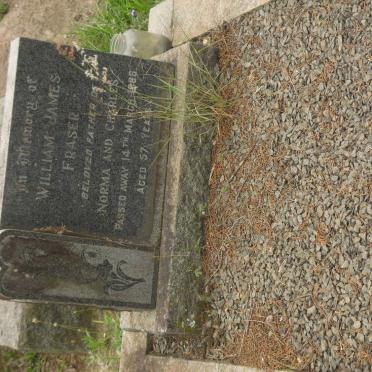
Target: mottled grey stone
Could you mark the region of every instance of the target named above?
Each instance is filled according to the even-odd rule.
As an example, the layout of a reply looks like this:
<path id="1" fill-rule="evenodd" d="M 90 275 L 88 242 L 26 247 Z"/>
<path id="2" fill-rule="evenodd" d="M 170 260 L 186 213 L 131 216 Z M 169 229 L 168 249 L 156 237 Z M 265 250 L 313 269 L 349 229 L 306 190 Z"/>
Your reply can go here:
<path id="1" fill-rule="evenodd" d="M 1 98 L 0 99 L 0 127 L 2 124 L 3 117 L 4 103 L 4 97 L 3 97 Z"/>
<path id="2" fill-rule="evenodd" d="M 117 246 L 99 241 L 90 240 L 64 236 L 15 230 L 2 230 L 0 237 L 0 296 L 21 301 L 54 302 L 91 305 L 114 308 L 153 308 L 155 304 L 156 282 L 156 263 L 153 256 L 153 252 L 146 250 L 135 250 L 128 246 Z"/>
<path id="3" fill-rule="evenodd" d="M 164 190 L 158 186 L 163 183 L 162 160 L 165 146 L 161 146 L 163 125 L 159 119 L 148 113 L 155 110 L 157 99 L 163 98 L 170 93 L 160 86 L 159 79 L 171 76 L 173 68 L 169 64 L 92 51 L 79 51 L 72 47 L 55 45 L 30 39 L 21 38 L 12 42 L 1 150 L 1 163 L 7 167 L 1 190 L 1 228 L 28 229 L 63 226 L 77 234 L 127 241 L 154 246 L 159 240 L 162 199 Z"/>

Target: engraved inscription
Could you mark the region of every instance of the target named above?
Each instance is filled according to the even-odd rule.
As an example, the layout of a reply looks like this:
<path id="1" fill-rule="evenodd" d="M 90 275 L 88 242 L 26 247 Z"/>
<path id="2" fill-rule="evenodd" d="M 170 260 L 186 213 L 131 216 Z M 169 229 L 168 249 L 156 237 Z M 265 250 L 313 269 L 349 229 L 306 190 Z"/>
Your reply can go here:
<path id="1" fill-rule="evenodd" d="M 100 179 L 101 181 L 99 185 L 99 198 L 97 204 L 97 213 L 102 214 L 106 214 L 107 212 L 107 208 L 109 204 L 109 194 L 111 175 L 111 171 L 108 167 L 108 169 L 103 169 L 101 173 L 101 177 Z"/>
<path id="2" fill-rule="evenodd" d="M 43 146 L 41 151 L 42 157 L 40 163 L 41 163 L 39 180 L 36 195 L 36 200 L 41 200 L 50 197 L 50 189 L 53 165 L 55 146 L 55 139 L 53 136 L 43 135 Z"/>
<path id="3" fill-rule="evenodd" d="M 60 85 L 61 79 L 58 73 L 52 73 L 49 77 L 49 81 L 48 98 L 46 112 L 44 116 L 46 120 L 46 125 L 45 132 L 49 134 L 43 134 L 42 140 L 42 144 L 40 164 L 39 178 L 35 200 L 42 200 L 50 197 L 50 190 L 53 167 L 55 148 L 55 139 L 54 135 L 55 131 L 53 127 L 57 124 L 58 110 L 58 104 L 60 93 Z"/>
<path id="4" fill-rule="evenodd" d="M 67 171 L 73 172 L 75 169 L 75 160 L 77 157 L 78 146 L 77 143 L 78 131 L 80 115 L 77 113 L 70 112 L 68 116 L 67 129 L 66 141 L 65 143 L 64 158 L 62 162 L 62 170 Z"/>
<path id="5" fill-rule="evenodd" d="M 9 142 L 7 172 L 12 176 L 5 179 L 4 198 L 1 219 L 2 227 L 28 230 L 50 226 L 63 226 L 72 231 L 93 236 L 146 243 L 153 236 L 154 212 L 160 210 L 160 202 L 156 197 L 158 170 L 158 165 L 160 136 L 160 121 L 152 116 L 152 112 L 156 110 L 156 99 L 164 99 L 165 90 L 157 87 L 161 70 L 169 74 L 169 67 L 159 62 L 90 51 L 79 51 L 70 46 L 68 54 L 60 52 L 66 49 L 43 42 L 20 38 L 17 73 L 11 137 Z M 26 217 L 22 215 L 23 210 L 29 211 Z M 143 96 L 155 97 L 144 101 Z"/>
<path id="6" fill-rule="evenodd" d="M 26 78 L 27 94 L 26 106 L 25 110 L 24 119 L 22 122 L 21 137 L 21 142 L 14 151 L 17 153 L 16 163 L 18 167 L 15 186 L 15 190 L 20 193 L 29 193 L 28 184 L 28 171 L 27 169 L 31 164 L 32 137 L 34 122 L 34 117 L 39 106 L 36 96 L 38 83 L 37 80 L 28 75 Z"/>
<path id="7" fill-rule="evenodd" d="M 91 182 L 91 177 L 93 154 L 93 148 L 95 136 L 95 132 L 97 115 L 97 107 L 94 102 L 90 102 L 89 105 L 88 122 L 85 140 L 85 151 L 84 156 L 83 177 L 81 189 L 82 189 L 81 194 L 82 200 L 88 201 L 89 197 Z M 91 91 L 91 98 L 98 99 L 99 95 L 98 91 L 96 86 L 92 86 Z"/>

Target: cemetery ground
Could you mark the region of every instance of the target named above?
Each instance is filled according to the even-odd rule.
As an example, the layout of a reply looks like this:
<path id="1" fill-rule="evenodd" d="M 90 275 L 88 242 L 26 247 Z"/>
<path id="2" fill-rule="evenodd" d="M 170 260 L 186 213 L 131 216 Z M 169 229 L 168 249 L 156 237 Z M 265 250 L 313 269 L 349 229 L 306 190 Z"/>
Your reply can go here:
<path id="1" fill-rule="evenodd" d="M 119 366 L 119 358 L 121 342 L 121 332 L 119 324 L 119 314 L 114 312 L 105 311 L 105 312 L 96 311 L 93 319 L 94 328 L 90 329 L 73 329 L 72 332 L 76 333 L 76 337 L 82 337 L 87 348 L 88 354 L 51 354 L 32 352 L 23 353 L 9 349 L 0 349 L 0 371 L 5 372 L 19 371 L 38 372 L 42 371 L 71 372 L 77 371 L 81 372 L 98 371 L 117 371 Z M 35 319 L 35 323 L 42 324 L 46 320 Z M 65 326 L 62 324 L 55 324 L 56 328 Z"/>
<path id="2" fill-rule="evenodd" d="M 371 270 L 370 246 L 371 196 L 371 145 L 368 139 L 371 129 L 371 91 L 368 71 L 371 61 L 371 14 L 368 1 L 273 1 L 273 2 L 225 25 L 205 38 L 219 48 L 219 91 L 225 102 L 223 113 L 217 111 L 210 180 L 210 200 L 206 215 L 206 242 L 203 252 L 205 283 L 202 295 L 205 310 L 201 324 L 185 318 L 186 325 L 180 325 L 185 334 L 181 337 L 158 337 L 154 339 L 154 351 L 161 354 L 173 354 L 226 360 L 234 363 L 268 369 L 369 371 L 372 362 L 370 312 Z M 81 360 L 69 356 L 54 370 L 68 370 L 63 363 L 79 371 Z M 191 332 L 200 326 L 203 335 L 194 337 Z"/>

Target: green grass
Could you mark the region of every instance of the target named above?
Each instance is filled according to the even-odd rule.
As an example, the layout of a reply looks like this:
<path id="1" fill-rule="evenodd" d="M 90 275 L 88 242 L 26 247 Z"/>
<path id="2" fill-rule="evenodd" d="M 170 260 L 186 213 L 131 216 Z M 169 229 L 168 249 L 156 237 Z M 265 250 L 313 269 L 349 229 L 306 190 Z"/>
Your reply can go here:
<path id="1" fill-rule="evenodd" d="M 77 27 L 74 33 L 77 39 L 79 46 L 90 49 L 107 52 L 110 48 L 110 41 L 113 35 L 124 31 L 130 28 L 135 28 L 141 30 L 147 30 L 149 10 L 161 0 L 100 0 L 98 4 L 96 13 L 91 18 L 88 23 Z M 137 17 L 132 17 L 131 12 L 134 8 L 137 12 Z"/>
<path id="2" fill-rule="evenodd" d="M 155 108 L 150 112 L 138 110 L 130 113 L 131 116 L 135 115 L 139 118 L 148 117 L 162 121 L 183 121 L 189 125 L 186 131 L 187 135 L 213 134 L 220 119 L 224 117 L 229 118 L 228 111 L 229 106 L 233 104 L 233 100 L 228 100 L 222 95 L 221 91 L 224 87 L 219 84 L 217 76 L 211 67 L 206 64 L 205 59 L 205 54 L 208 53 L 208 47 L 192 44 L 189 56 L 187 57 L 189 61 L 189 73 L 186 91 L 182 81 L 179 82 L 175 79 L 164 76 L 157 77 L 158 82 L 154 85 L 156 89 L 163 92 L 162 98 L 138 92 L 137 101 L 139 107 L 145 107 L 151 104 Z M 128 105 L 127 99 L 123 93 L 119 96 L 119 100 L 124 107 Z M 123 89 L 124 93 L 127 87 L 119 87 L 119 92 Z M 183 102 L 180 108 L 177 106 L 177 102 Z"/>
<path id="3" fill-rule="evenodd" d="M 1 1 L 0 2 L 0 20 L 2 19 L 4 15 L 8 12 L 9 8 L 9 5 L 8 4 Z"/>
<path id="4" fill-rule="evenodd" d="M 120 317 L 119 313 L 108 311 L 104 311 L 103 314 L 102 319 L 94 321 L 98 325 L 98 329 L 93 333 L 88 330 L 86 330 L 83 340 L 88 351 L 88 363 L 92 366 L 99 367 L 105 370 L 118 370 L 120 359 L 121 344 L 122 332 L 120 326 Z"/>

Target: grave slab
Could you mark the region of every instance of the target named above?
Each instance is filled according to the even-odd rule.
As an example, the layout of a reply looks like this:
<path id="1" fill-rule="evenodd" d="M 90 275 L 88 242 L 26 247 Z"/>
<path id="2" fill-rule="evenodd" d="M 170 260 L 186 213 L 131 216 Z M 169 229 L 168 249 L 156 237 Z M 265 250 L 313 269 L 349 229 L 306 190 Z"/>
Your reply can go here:
<path id="1" fill-rule="evenodd" d="M 227 22 L 269 2 L 271 0 L 205 0 L 201 1 L 191 0 L 165 0 L 151 9 L 149 21 L 149 31 L 167 36 L 172 42 L 172 46 L 177 46 L 196 38 L 223 24 L 223 22 Z"/>
<path id="2" fill-rule="evenodd" d="M 173 72 L 173 66 L 164 63 L 98 52 L 78 50 L 74 47 L 62 46 L 24 38 L 14 40 L 11 46 L 4 120 L 2 128 L 0 162 L 5 170 L 0 187 L 1 229 L 12 229 L 49 231 L 61 227 L 76 234 L 103 239 L 107 238 L 155 247 L 160 240 L 160 228 L 164 188 L 164 162 L 167 154 L 162 135 L 167 124 L 151 115 L 160 100 L 170 93 L 161 87 L 158 79 L 167 79 Z"/>

